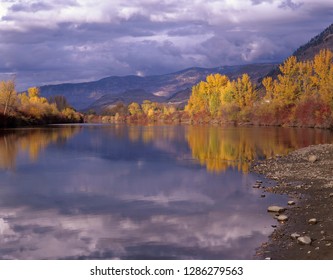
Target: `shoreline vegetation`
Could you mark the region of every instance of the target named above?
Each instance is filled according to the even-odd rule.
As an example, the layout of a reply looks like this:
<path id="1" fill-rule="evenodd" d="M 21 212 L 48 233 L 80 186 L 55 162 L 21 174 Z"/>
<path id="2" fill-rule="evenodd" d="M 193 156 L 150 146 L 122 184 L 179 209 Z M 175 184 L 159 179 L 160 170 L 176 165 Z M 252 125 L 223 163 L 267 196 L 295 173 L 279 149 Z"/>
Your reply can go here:
<path id="1" fill-rule="evenodd" d="M 67 102 L 65 96 L 55 96 L 49 99 L 40 96 L 40 92 L 38 88 L 34 87 L 28 89 L 27 93 L 25 92 L 18 94 L 15 89 L 15 83 L 12 79 L 8 81 L 0 81 L 0 128 L 7 128 L 27 126 L 37 126 L 58 123 L 74 123 L 83 122 L 83 115 L 80 113 L 75 111 Z"/>
<path id="2" fill-rule="evenodd" d="M 280 72 L 275 79 L 266 76 L 258 86 L 250 80 L 249 75 L 245 74 L 235 80 L 230 80 L 227 76 L 219 74 L 210 74 L 205 80 L 192 87 L 192 93 L 184 109 L 180 108 L 177 104 L 163 104 L 146 100 L 141 104 L 134 102 L 128 105 L 120 103 L 106 109 L 100 116 L 88 111 L 85 117 L 85 122 L 144 124 L 177 124 L 182 123 L 187 124 L 248 125 L 333 128 L 333 53 L 329 50 L 322 50 L 312 60 L 304 61 L 299 61 L 293 56 L 288 58 L 279 68 Z"/>
<path id="3" fill-rule="evenodd" d="M 39 89 L 35 87 L 29 88 L 27 92 L 18 94 L 15 89 L 15 82 L 12 80 L 0 82 L 0 127 L 12 127 L 42 125 L 56 123 L 85 122 L 90 123 L 123 123 L 144 125 L 153 124 L 199 124 L 232 125 L 282 126 L 301 127 L 311 127 L 333 129 L 333 53 L 329 50 L 322 50 L 311 60 L 298 62 L 295 56 L 289 57 L 279 68 L 280 73 L 275 79 L 267 75 L 258 86 L 251 79 L 247 73 L 234 80 L 230 80 L 227 76 L 219 74 L 211 74 L 206 77 L 206 81 L 202 81 L 193 87 L 190 97 L 186 105 L 182 103 L 160 103 L 144 100 L 142 104 L 134 102 L 128 105 L 121 103 L 108 106 L 99 116 L 91 110 L 83 114 L 78 112 L 68 104 L 64 96 L 53 96 L 48 99 L 41 97 Z"/>

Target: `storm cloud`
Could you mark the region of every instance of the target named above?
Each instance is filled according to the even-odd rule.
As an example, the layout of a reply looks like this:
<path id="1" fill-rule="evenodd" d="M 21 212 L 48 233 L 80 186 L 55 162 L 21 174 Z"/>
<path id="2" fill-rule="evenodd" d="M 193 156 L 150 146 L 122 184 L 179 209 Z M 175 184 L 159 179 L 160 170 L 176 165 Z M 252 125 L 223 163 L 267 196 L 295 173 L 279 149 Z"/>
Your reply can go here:
<path id="1" fill-rule="evenodd" d="M 29 86 L 37 85 L 94 80 L 112 75 L 143 75 L 162 74 L 193 66 L 212 67 L 223 65 L 233 65 L 257 62 L 280 62 L 301 45 L 330 25 L 333 14 L 333 2 L 329 0 L 282 0 L 237 0 L 233 1 L 223 0 L 198 0 L 194 1 L 176 0 L 161 1 L 153 0 L 112 1 L 64 0 L 35 1 L 31 0 L 5 0 L 0 2 L 0 79 L 11 78 L 14 74 L 19 88 L 23 89 Z"/>

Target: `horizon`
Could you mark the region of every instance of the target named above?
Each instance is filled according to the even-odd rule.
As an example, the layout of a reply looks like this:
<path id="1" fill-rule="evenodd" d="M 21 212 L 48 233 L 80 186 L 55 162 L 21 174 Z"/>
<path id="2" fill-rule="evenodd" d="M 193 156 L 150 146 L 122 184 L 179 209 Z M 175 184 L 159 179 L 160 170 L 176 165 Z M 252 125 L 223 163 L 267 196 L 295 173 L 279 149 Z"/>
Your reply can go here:
<path id="1" fill-rule="evenodd" d="M 199 0 L 194 3 L 187 1 L 157 1 L 153 0 L 135 1 L 101 1 L 94 3 L 85 0 L 41 1 L 4 0 L 0 4 L 0 35 L 3 39 L 0 45 L 0 79 L 6 79 L 15 76 L 18 89 L 23 90 L 31 86 L 38 86 L 95 81 L 112 76 L 149 76 L 170 74 L 190 68 L 213 68 L 263 63 L 281 63 L 297 49 L 330 25 L 333 12 L 333 2 L 326 0 L 315 1 L 311 0 L 298 1 L 290 0 L 267 0 L 207 1 Z"/>

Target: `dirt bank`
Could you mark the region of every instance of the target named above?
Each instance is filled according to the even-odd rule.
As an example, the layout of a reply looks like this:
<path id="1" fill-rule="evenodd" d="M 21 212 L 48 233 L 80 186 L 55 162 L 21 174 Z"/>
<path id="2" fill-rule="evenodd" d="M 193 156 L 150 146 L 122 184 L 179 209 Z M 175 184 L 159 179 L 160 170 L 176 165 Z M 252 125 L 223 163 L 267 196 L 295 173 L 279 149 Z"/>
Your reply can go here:
<path id="1" fill-rule="evenodd" d="M 269 258 L 274 259 L 333 259 L 333 144 L 311 146 L 301 149 L 295 151 L 286 156 L 274 158 L 258 162 L 253 165 L 252 170 L 276 181 L 276 186 L 266 188 L 266 192 L 283 193 L 288 194 L 295 203 L 294 205 L 280 205 L 286 208 L 284 214 L 288 217 L 288 221 L 278 226 L 270 237 L 269 242 L 262 245 L 257 252 L 256 258 L 261 259 Z M 311 245 L 301 245 L 299 240 L 290 236 L 295 233 L 311 238 Z M 317 219 L 309 221 L 311 219 Z"/>

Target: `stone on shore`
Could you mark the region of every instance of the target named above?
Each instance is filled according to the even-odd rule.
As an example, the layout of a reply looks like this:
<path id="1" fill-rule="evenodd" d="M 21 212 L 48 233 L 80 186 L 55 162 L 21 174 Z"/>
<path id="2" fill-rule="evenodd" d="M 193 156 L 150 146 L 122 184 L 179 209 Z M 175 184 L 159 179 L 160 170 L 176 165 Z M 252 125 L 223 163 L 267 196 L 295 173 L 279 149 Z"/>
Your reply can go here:
<path id="1" fill-rule="evenodd" d="M 267 210 L 269 212 L 276 212 L 280 213 L 285 211 L 286 209 L 283 207 L 272 205 L 274 206 L 269 206 Z"/>
<path id="2" fill-rule="evenodd" d="M 293 201 L 288 201 L 288 205 L 295 205 L 295 202 Z"/>
<path id="3" fill-rule="evenodd" d="M 310 245 L 312 242 L 311 238 L 308 236 L 302 236 L 297 238 L 298 243 L 302 244 L 303 245 Z"/>
<path id="4" fill-rule="evenodd" d="M 291 234 L 291 238 L 296 240 L 296 239 L 300 237 L 300 234 L 296 233 L 292 233 L 294 234 Z"/>
<path id="5" fill-rule="evenodd" d="M 279 215 L 277 218 L 278 221 L 281 222 L 286 222 L 288 220 L 288 216 L 284 215 Z"/>
<path id="6" fill-rule="evenodd" d="M 317 223 L 318 221 L 316 220 L 318 219 L 312 218 L 308 220 L 308 223 L 312 225 L 318 224 Z"/>
<path id="7" fill-rule="evenodd" d="M 313 163 L 317 161 L 318 160 L 317 156 L 313 155 L 310 155 L 308 159 L 309 162 Z"/>

